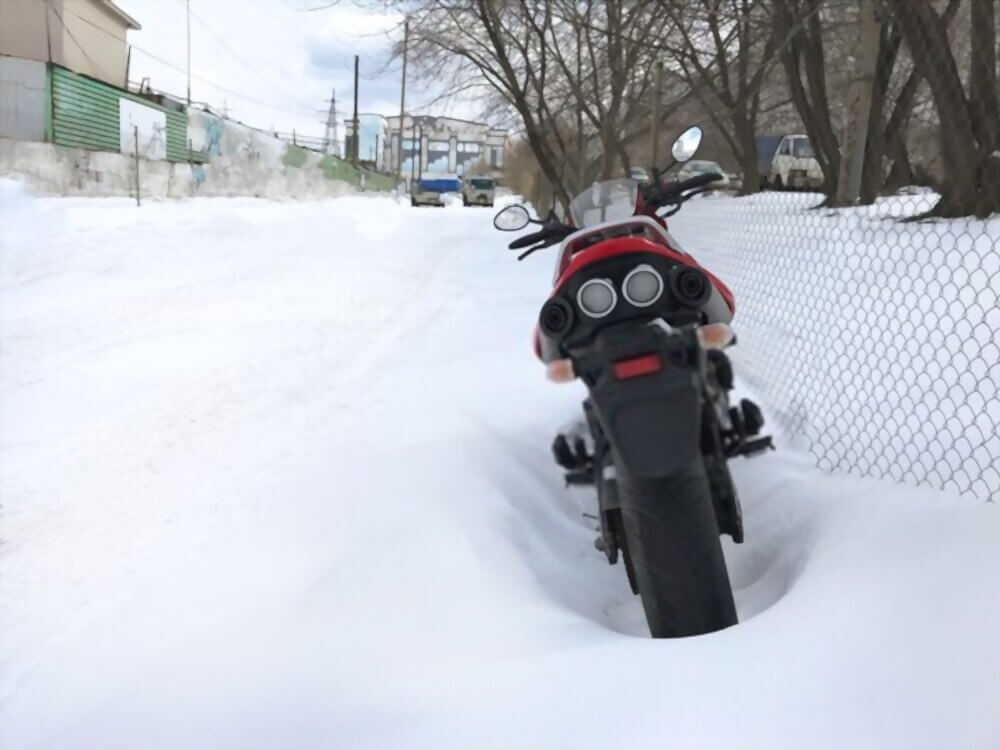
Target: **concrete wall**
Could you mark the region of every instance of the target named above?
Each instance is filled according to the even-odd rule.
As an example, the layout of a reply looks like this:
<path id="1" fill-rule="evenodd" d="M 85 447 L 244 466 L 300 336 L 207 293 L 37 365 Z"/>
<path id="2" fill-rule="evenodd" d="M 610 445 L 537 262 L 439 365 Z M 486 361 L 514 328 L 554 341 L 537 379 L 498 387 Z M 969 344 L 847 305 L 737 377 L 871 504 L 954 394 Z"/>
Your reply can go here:
<path id="1" fill-rule="evenodd" d="M 346 180 L 339 178 L 321 154 L 298 149 L 289 160 L 297 166 L 283 164 L 280 168 L 267 168 L 240 158 L 224 158 L 208 164 L 194 164 L 141 160 L 139 166 L 142 198 L 177 198 L 193 196 L 254 196 L 272 198 L 306 198 L 335 197 L 353 192 L 356 188 Z M 19 141 L 0 138 L 0 175 L 23 179 L 32 193 L 39 195 L 86 196 L 130 196 L 135 194 L 135 159 L 119 153 L 62 147 L 51 144 Z"/>
<path id="2" fill-rule="evenodd" d="M 64 7 L 62 18 L 65 24 L 63 44 L 65 61 L 63 65 L 71 70 L 93 77 L 115 86 L 125 88 L 127 49 L 126 33 L 127 25 L 102 2 L 94 0 L 63 0 Z"/>
<path id="3" fill-rule="evenodd" d="M 62 14 L 63 0 L 51 0 L 51 10 L 48 3 L 38 0 L 0 0 L 0 55 L 13 56 L 41 62 L 51 60 L 61 64 L 63 59 L 63 35 L 57 14 Z"/>
<path id="4" fill-rule="evenodd" d="M 247 180 L 246 187 L 250 189 L 256 184 L 269 184 L 275 174 L 295 175 L 299 171 L 320 171 L 325 179 L 342 181 L 359 188 L 364 175 L 365 190 L 390 190 L 393 182 L 388 177 L 354 169 L 350 164 L 339 158 L 296 146 L 263 131 L 192 108 L 188 113 L 188 137 L 192 150 L 207 158 L 212 168 L 217 172 L 238 174 Z"/>
<path id="5" fill-rule="evenodd" d="M 0 137 L 32 141 L 44 141 L 46 120 L 46 64 L 40 62 L 9 57 L 0 57 Z"/>

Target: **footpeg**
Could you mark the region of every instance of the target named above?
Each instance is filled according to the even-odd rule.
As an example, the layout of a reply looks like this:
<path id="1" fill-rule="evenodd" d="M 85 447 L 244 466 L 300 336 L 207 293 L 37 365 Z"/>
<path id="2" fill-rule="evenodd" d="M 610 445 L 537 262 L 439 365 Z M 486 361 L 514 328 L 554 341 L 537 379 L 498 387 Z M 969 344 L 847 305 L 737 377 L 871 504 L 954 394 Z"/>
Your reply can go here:
<path id="1" fill-rule="evenodd" d="M 727 454 L 726 458 L 731 458 L 739 456 L 748 457 L 752 457 L 769 450 L 776 450 L 771 436 L 763 436 L 749 440 L 745 440 L 739 443 L 731 450 Z"/>

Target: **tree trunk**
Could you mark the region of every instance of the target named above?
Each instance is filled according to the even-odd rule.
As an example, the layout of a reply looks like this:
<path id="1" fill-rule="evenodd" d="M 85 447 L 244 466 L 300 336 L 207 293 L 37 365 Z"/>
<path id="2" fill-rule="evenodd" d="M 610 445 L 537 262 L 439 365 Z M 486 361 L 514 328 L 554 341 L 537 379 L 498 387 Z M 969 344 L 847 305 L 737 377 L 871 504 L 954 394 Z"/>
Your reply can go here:
<path id="1" fill-rule="evenodd" d="M 868 136 L 859 202 L 864 205 L 871 205 L 883 189 L 885 175 L 884 164 L 888 150 L 888 141 L 885 130 L 886 108 L 888 101 L 888 89 L 897 60 L 901 39 L 898 29 L 890 28 L 889 23 L 883 23 L 880 35 L 879 47 L 868 127 Z"/>
<path id="2" fill-rule="evenodd" d="M 758 169 L 758 152 L 756 144 L 756 136 L 752 125 L 745 123 L 739 129 L 737 135 L 739 146 L 739 152 L 738 157 L 743 178 L 743 182 L 738 195 L 748 195 L 758 192 L 760 188 L 760 175 Z"/>
<path id="3" fill-rule="evenodd" d="M 939 137 L 945 168 L 940 201 L 928 215 L 952 218 L 973 215 L 983 218 L 1000 210 L 1000 156 L 992 156 L 996 143 L 980 142 L 979 138 L 995 137 L 996 127 L 979 119 L 995 105 L 996 93 L 986 95 L 985 106 L 972 106 L 966 98 L 957 64 L 950 47 L 946 26 L 927 0 L 892 0 L 904 36 L 913 56 L 915 65 L 930 86 L 940 122 Z M 994 0 L 973 0 L 972 29 L 973 46 L 995 46 L 995 27 L 977 16 L 985 10 L 993 12 Z M 973 59 L 993 61 L 993 70 L 982 70 L 977 74 L 988 81 L 996 82 L 995 55 L 980 48 L 978 55 L 974 52 Z M 975 68 L 970 78 L 970 90 L 982 93 L 982 82 L 975 81 L 977 75 Z M 977 21 L 985 27 L 986 32 L 974 28 Z"/>
<path id="4" fill-rule="evenodd" d="M 912 185 L 917 181 L 909 159 L 909 153 L 902 138 L 896 140 L 894 147 L 889 153 L 892 160 L 892 165 L 883 185 L 883 191 L 894 192 L 905 186 Z"/>
<path id="5" fill-rule="evenodd" d="M 805 24 L 797 0 L 774 0 L 775 22 L 780 37 L 787 40 L 781 50 L 781 57 L 789 87 L 792 101 L 810 138 L 824 176 L 824 191 L 827 196 L 826 205 L 834 204 L 837 193 L 840 164 L 840 147 L 831 123 L 825 80 L 822 35 L 817 9 L 822 0 L 807 0 L 803 8 L 809 19 Z M 808 88 L 803 83 L 804 73 Z"/>
<path id="6" fill-rule="evenodd" d="M 860 39 L 855 55 L 856 61 L 849 92 L 849 111 L 839 174 L 836 201 L 838 205 L 851 205 L 856 202 L 860 194 L 872 107 L 881 35 L 881 24 L 876 15 L 874 0 L 860 0 Z"/>

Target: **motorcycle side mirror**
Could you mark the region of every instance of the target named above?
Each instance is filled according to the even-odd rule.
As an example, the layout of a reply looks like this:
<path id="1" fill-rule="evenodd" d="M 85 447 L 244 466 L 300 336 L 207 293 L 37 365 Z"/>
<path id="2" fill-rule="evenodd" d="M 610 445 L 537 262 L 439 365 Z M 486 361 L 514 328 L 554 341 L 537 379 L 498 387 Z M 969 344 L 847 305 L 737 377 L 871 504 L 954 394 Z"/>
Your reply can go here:
<path id="1" fill-rule="evenodd" d="M 525 207 L 519 204 L 514 204 L 503 209 L 495 215 L 493 222 L 495 228 L 502 231 L 517 231 L 522 229 L 532 222 L 530 215 Z"/>
<path id="2" fill-rule="evenodd" d="M 694 156 L 698 149 L 702 140 L 703 132 L 699 126 L 692 126 L 680 134 L 673 143 L 671 151 L 673 159 L 678 163 L 686 162 Z"/>

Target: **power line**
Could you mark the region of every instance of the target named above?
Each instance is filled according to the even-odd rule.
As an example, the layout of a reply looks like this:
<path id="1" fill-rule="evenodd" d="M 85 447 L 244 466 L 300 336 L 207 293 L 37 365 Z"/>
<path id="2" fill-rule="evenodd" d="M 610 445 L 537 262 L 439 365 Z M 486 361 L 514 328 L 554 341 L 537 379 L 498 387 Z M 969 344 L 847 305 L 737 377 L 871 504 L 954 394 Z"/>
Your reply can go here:
<path id="1" fill-rule="evenodd" d="M 190 15 L 201 25 L 203 29 L 237 60 L 249 70 L 264 78 L 269 77 L 257 69 L 241 56 L 210 28 L 207 23 L 191 10 Z M 306 105 L 296 97 L 286 92 L 280 86 L 275 85 L 275 90 L 287 98 L 300 106 L 305 106 L 310 107 L 313 105 Z M 275 80 L 271 78 L 271 83 L 275 84 Z"/>
<path id="2" fill-rule="evenodd" d="M 191 77 L 206 85 L 229 94 L 245 101 L 259 105 L 275 112 L 289 113 L 288 107 L 281 107 L 273 106 L 273 104 L 242 93 L 216 83 L 196 74 L 192 74 Z M 178 72 L 186 74 L 186 70 L 182 67 L 168 61 L 143 48 L 136 45 L 132 45 L 132 49 L 139 52 L 164 65 Z M 303 112 L 298 112 L 298 114 L 303 114 Z"/>
<path id="3" fill-rule="evenodd" d="M 221 85 L 196 74 L 191 74 L 192 78 L 220 91 L 228 93 L 242 100 L 256 104 L 275 112 L 288 113 L 288 108 L 277 107 L 272 104 Z M 46 0 L 71 39 L 87 60 L 91 62 L 96 68 L 100 69 L 100 65 L 90 56 L 67 27 L 63 19 L 50 0 Z M 138 45 L 133 44 L 132 49 L 139 52 L 160 63 L 178 72 L 186 74 L 186 69 L 159 56 Z M 127 40 L 97 25 L 68 8 L 64 8 L 65 11 L 81 21 L 119 41 L 127 42 Z M 300 102 L 294 100 L 298 104 L 305 106 Z"/>

